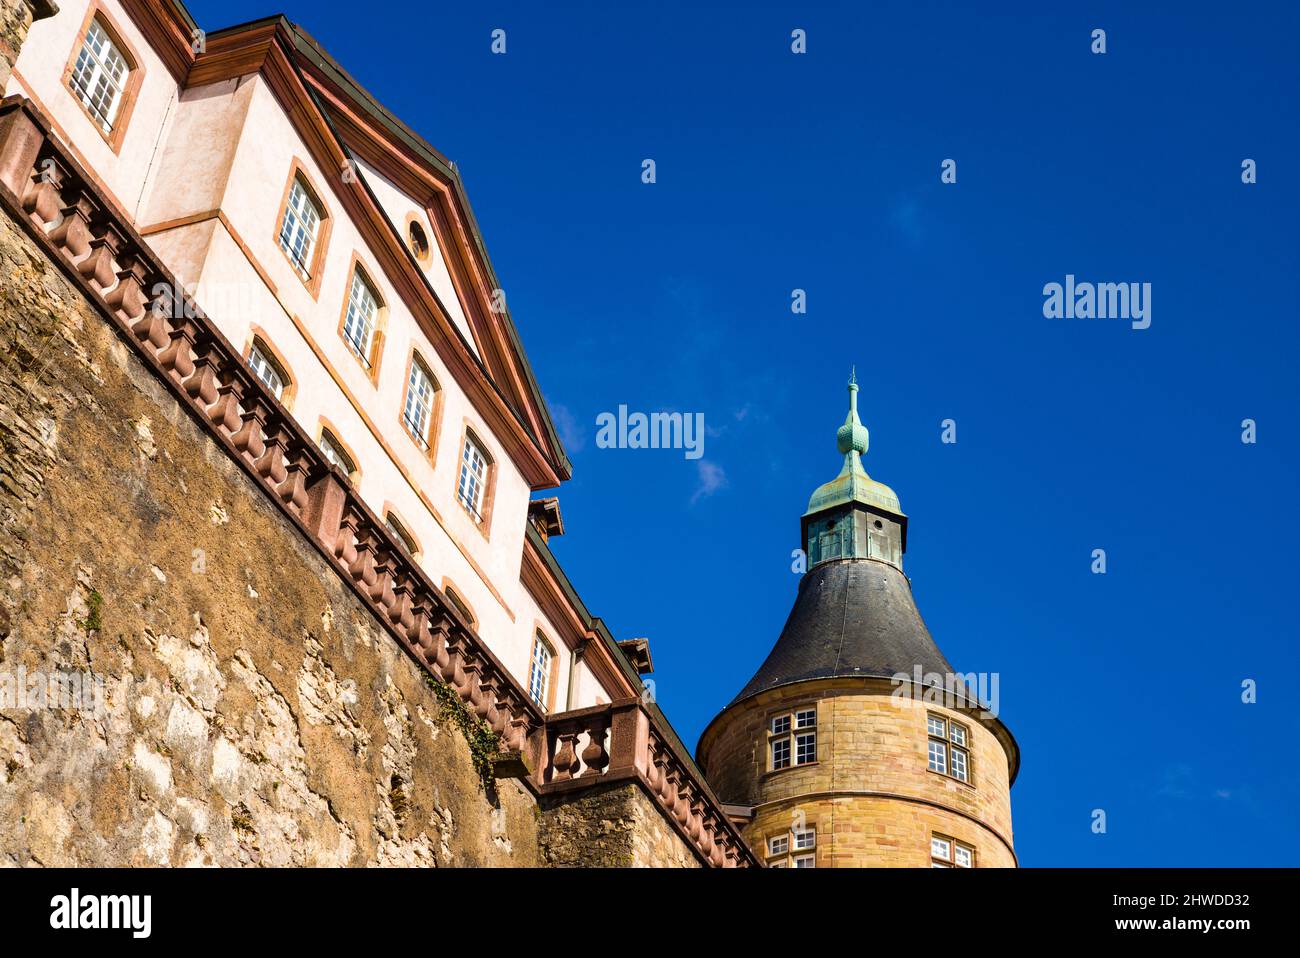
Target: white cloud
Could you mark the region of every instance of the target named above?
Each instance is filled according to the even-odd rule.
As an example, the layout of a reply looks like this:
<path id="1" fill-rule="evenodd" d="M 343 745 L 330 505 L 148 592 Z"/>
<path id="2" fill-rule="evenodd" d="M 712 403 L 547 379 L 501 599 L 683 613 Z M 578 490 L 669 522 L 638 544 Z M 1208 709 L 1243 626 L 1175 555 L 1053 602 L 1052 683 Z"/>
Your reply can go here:
<path id="1" fill-rule="evenodd" d="M 697 465 L 699 476 L 699 484 L 691 498 L 690 502 L 693 506 L 699 499 L 710 496 L 727 486 L 725 471 L 720 465 L 705 459 L 700 459 Z"/>

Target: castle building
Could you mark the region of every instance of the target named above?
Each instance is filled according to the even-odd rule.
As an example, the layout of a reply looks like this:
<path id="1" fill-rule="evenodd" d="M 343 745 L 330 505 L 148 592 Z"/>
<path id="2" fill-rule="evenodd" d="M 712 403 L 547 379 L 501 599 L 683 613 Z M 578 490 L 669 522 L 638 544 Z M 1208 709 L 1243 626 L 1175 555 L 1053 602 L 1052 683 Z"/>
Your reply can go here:
<path id="1" fill-rule="evenodd" d="M 1001 720 L 983 709 L 967 678 L 957 676 L 929 633 L 917 609 L 903 565 L 908 520 L 893 489 L 868 477 L 861 460 L 868 447 L 868 433 L 857 412 L 858 385 L 849 381 L 849 414 L 835 436 L 844 464 L 838 476 L 816 489 L 800 522 L 807 564 L 794 605 L 775 645 L 754 676 L 702 733 L 696 757 L 720 798 L 729 805 L 754 851 L 771 867 L 1015 867 L 1009 792 L 1020 764 L 1017 743 Z"/>
<path id="2" fill-rule="evenodd" d="M 177 0 L 0 0 L 0 253 L 7 263 L 0 336 L 12 361 L 0 364 L 0 660 L 52 669 L 95 663 L 132 680 L 100 742 L 77 744 L 85 726 L 50 722 L 39 749 L 1 722 L 0 757 L 10 783 L 0 800 L 0 850 L 9 861 L 53 864 L 288 863 L 688 864 L 727 867 L 759 864 L 642 682 L 652 665 L 646 640 L 617 641 L 580 599 L 548 545 L 564 531 L 556 498 L 532 498 L 563 483 L 571 472 L 455 165 L 380 104 L 302 28 L 281 16 L 205 32 Z M 293 768 L 314 770 L 295 789 L 268 779 L 267 743 L 231 740 L 231 728 L 257 728 L 268 709 L 291 717 Z M 167 654 L 182 627 L 212 673 L 201 691 Z M 79 583 L 66 601 L 106 611 L 70 620 L 30 583 L 52 578 Z M 432 726 L 440 702 L 447 722 L 467 709 L 473 769 Z M 125 504 L 74 517 L 69 503 L 101 501 L 105 463 Z M 323 695 L 340 671 L 367 694 L 350 701 Z M 85 622 L 62 663 L 48 635 Z M 127 788 L 144 754 L 163 785 Z M 215 695 L 241 676 L 262 705 Z M 89 802 L 115 791 L 141 798 L 98 812 Z M 116 390 L 104 368 L 128 370 L 136 388 Z M 478 774 L 494 779 L 499 806 L 484 800 Z M 47 392 L 52 373 L 78 391 Z M 56 502 L 48 492 L 62 480 L 72 489 Z M 620 816 L 619 842 L 603 838 Z"/>

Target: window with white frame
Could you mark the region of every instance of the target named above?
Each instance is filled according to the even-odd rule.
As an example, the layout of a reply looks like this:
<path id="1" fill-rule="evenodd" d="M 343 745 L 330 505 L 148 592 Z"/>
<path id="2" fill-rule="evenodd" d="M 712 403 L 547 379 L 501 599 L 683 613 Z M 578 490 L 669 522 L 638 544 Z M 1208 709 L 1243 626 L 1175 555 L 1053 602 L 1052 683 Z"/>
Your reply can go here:
<path id="1" fill-rule="evenodd" d="M 285 207 L 279 238 L 280 245 L 298 272 L 305 278 L 309 279 L 321 220 L 321 210 L 301 178 L 295 175 Z"/>
<path id="2" fill-rule="evenodd" d="M 289 380 L 281 366 L 272 358 L 268 349 L 259 340 L 254 340 L 248 359 L 249 366 L 257 377 L 273 394 L 278 399 L 282 399 Z"/>
<path id="3" fill-rule="evenodd" d="M 974 867 L 974 847 L 947 837 L 935 834 L 931 836 L 931 859 L 932 867 L 939 868 L 958 867 L 969 868 Z"/>
<path id="4" fill-rule="evenodd" d="M 421 361 L 413 356 L 403 413 L 403 420 L 411 436 L 418 442 L 422 449 L 429 450 L 429 436 L 435 388 L 431 377 Z"/>
<path id="5" fill-rule="evenodd" d="M 793 867 L 800 868 L 815 867 L 816 830 L 814 825 L 796 824 L 791 830 L 770 836 L 766 839 L 766 857 L 768 867 Z M 802 816 L 798 816 L 797 821 L 802 821 Z"/>
<path id="6" fill-rule="evenodd" d="M 353 271 L 343 329 L 344 340 L 368 370 L 372 366 L 372 351 L 379 309 L 377 296 L 359 268 Z"/>
<path id="7" fill-rule="evenodd" d="M 817 710 L 814 706 L 772 716 L 768 724 L 768 742 L 769 770 L 775 771 L 795 766 L 810 764 L 817 761 Z"/>
<path id="8" fill-rule="evenodd" d="M 971 782 L 971 766 L 969 750 L 969 733 L 967 727 L 936 714 L 927 713 L 927 760 L 928 768 L 966 783 Z"/>
<path id="9" fill-rule="evenodd" d="M 329 430 L 323 430 L 321 436 L 319 444 L 322 452 L 327 461 L 343 470 L 350 478 L 356 473 L 356 466 L 351 457 L 345 452 L 341 443 Z"/>
<path id="10" fill-rule="evenodd" d="M 550 646 L 539 631 L 535 636 L 529 674 L 529 693 L 534 702 L 543 708 L 547 708 L 547 699 L 553 656 Z"/>
<path id="11" fill-rule="evenodd" d="M 110 132 L 122 105 L 130 65 L 98 18 L 93 18 L 90 24 L 68 80 L 70 87 L 94 119 L 105 132 Z"/>
<path id="12" fill-rule="evenodd" d="M 489 463 L 485 455 L 471 435 L 466 434 L 463 450 L 462 461 L 457 490 L 457 499 L 476 521 L 482 522 L 482 515 Z"/>

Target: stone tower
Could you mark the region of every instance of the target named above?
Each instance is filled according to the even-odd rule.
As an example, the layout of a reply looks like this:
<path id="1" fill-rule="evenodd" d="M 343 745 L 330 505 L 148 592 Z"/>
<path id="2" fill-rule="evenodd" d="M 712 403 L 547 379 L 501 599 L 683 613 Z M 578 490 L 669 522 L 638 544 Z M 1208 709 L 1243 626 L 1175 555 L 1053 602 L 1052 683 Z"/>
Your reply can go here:
<path id="1" fill-rule="evenodd" d="M 861 462 L 869 437 L 857 414 L 857 381 L 849 380 L 850 410 L 836 437 L 844 462 L 840 474 L 814 492 L 800 524 L 808 566 L 783 632 L 756 675 L 704 731 L 697 750 L 698 761 L 721 800 L 732 806 L 754 851 L 770 865 L 796 867 L 933 866 L 980 867 L 1014 866 L 1009 790 L 1019 767 L 1019 750 L 1006 725 L 979 705 L 972 676 L 958 677 L 932 639 L 916 607 L 902 564 L 908 525 L 896 493 L 868 476 Z"/>

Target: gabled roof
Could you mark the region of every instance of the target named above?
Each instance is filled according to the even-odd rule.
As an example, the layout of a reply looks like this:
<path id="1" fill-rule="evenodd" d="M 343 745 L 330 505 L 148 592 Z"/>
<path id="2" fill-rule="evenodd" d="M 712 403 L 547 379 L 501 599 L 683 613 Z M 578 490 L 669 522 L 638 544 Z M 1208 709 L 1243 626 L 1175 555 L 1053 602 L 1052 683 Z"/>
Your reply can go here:
<path id="1" fill-rule="evenodd" d="M 126 9 L 183 87 L 261 72 L 321 167 L 338 170 L 353 156 L 373 166 L 428 211 L 475 338 L 476 354 L 448 313 L 362 177 L 354 178 L 351 190 L 331 183 L 390 277 L 446 363 L 535 489 L 553 486 L 571 474 L 571 467 L 508 310 L 493 310 L 493 291 L 500 288 L 456 166 L 378 103 L 309 34 L 280 15 L 206 33 L 204 53 L 192 49 L 195 21 L 177 0 L 122 0 Z M 444 341 L 461 348 L 443 352 Z"/>

